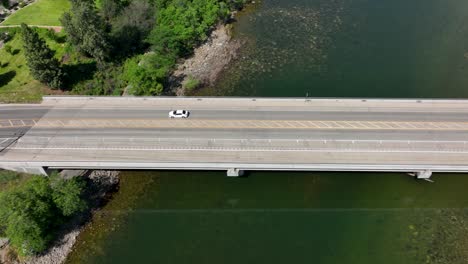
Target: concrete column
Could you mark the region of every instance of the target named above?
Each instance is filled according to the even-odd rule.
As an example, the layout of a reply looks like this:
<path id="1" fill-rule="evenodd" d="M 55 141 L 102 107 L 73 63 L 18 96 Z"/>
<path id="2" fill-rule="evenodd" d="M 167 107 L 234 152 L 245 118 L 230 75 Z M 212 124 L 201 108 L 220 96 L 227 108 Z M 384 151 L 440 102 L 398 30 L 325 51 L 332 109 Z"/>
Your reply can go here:
<path id="1" fill-rule="evenodd" d="M 231 168 L 227 170 L 227 176 L 230 177 L 238 177 L 243 175 L 244 173 L 244 171 L 242 170 L 240 170 L 236 168 Z"/>
<path id="2" fill-rule="evenodd" d="M 48 172 L 47 171 L 44 167 L 40 167 L 41 166 L 37 167 L 3 167 L 3 169 L 14 171 L 22 173 L 26 173 L 31 174 L 48 176 Z"/>
<path id="3" fill-rule="evenodd" d="M 426 170 L 422 171 L 416 172 L 416 178 L 419 179 L 428 179 L 432 176 L 432 172 L 429 170 Z"/>

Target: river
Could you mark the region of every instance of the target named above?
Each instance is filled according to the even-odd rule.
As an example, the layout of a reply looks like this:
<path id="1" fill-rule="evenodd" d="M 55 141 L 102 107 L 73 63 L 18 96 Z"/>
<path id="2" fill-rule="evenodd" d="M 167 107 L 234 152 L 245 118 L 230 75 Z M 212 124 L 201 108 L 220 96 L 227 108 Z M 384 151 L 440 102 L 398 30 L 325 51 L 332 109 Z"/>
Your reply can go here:
<path id="1" fill-rule="evenodd" d="M 349 263 L 466 263 L 468 243 L 468 175 L 438 174 L 433 176 L 435 183 L 419 181 L 401 173 L 332 173 L 252 172 L 241 178 L 226 178 L 224 172 L 123 172 L 120 190 L 81 235 L 67 263 L 318 263 L 322 264 Z M 468 98 L 468 2 L 460 0 L 263 0 L 250 6 L 238 16 L 233 35 L 245 42 L 238 60 L 228 69 L 215 87 L 199 91 L 199 95 L 326 97 L 365 97 Z"/>

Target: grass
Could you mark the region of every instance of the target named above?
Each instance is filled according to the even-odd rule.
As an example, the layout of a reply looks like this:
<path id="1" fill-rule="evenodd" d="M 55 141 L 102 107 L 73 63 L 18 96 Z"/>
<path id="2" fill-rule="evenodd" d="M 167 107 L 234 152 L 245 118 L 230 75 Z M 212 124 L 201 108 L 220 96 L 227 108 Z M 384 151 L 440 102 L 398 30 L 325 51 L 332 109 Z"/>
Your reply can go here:
<path id="1" fill-rule="evenodd" d="M 19 185 L 31 176 L 27 174 L 4 170 L 0 170 L 0 193 L 14 187 Z"/>
<path id="2" fill-rule="evenodd" d="M 5 44 L 11 47 L 12 52 L 10 53 L 4 48 L 0 49 L 0 102 L 5 103 L 22 103 L 39 102 L 42 98 L 43 92 L 50 92 L 47 86 L 35 80 L 31 75 L 27 66 L 26 60 L 23 49 L 23 44 L 20 33 L 16 33 L 11 40 Z M 45 39 L 50 48 L 56 51 L 56 57 L 61 59 L 65 52 L 65 44 L 53 40 L 47 36 L 48 34 L 46 29 L 38 29 L 41 36 Z"/>
<path id="3" fill-rule="evenodd" d="M 16 34 L 12 40 L 6 43 L 11 46 L 13 51 L 12 54 L 8 53 L 5 48 L 0 49 L 0 61 L 2 65 L 0 68 L 0 102 L 6 103 L 23 102 L 36 102 L 41 100 L 42 94 L 42 90 L 45 86 L 39 82 L 34 80 L 30 74 L 26 63 L 26 59 L 22 47 L 22 42 L 20 34 Z"/>
<path id="4" fill-rule="evenodd" d="M 200 81 L 196 79 L 192 76 L 189 76 L 185 81 L 183 84 L 183 88 L 188 91 L 191 91 L 195 89 L 200 86 Z"/>
<path id="5" fill-rule="evenodd" d="M 7 18 L 1 25 L 20 25 L 21 23 L 25 23 L 29 25 L 36 25 L 57 26 L 61 26 L 59 19 L 63 13 L 69 9 L 71 5 L 69 0 L 37 0 L 37 2 L 30 5 L 21 9 Z"/>

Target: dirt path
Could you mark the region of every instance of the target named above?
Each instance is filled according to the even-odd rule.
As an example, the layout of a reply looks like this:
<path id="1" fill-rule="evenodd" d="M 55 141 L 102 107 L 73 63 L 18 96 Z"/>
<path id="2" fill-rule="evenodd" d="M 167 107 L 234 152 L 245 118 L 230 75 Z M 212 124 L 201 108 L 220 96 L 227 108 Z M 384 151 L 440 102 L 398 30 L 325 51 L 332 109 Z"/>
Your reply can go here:
<path id="1" fill-rule="evenodd" d="M 52 29 L 56 32 L 58 32 L 62 31 L 63 27 L 61 26 L 56 26 L 38 25 L 29 25 L 27 26 L 41 28 Z M 10 28 L 21 27 L 21 25 L 0 25 L 0 28 Z"/>

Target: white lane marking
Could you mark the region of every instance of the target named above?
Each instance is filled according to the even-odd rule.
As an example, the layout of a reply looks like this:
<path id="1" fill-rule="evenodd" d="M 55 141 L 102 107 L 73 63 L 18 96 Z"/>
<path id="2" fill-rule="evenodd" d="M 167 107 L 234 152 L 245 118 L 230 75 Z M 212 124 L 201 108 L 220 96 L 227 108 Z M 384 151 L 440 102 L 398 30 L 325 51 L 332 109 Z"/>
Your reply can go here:
<path id="1" fill-rule="evenodd" d="M 14 139 L 12 138 L 0 138 L 0 140 L 2 140 L 0 143 L 1 144 L 11 139 Z"/>
<path id="2" fill-rule="evenodd" d="M 332 149 L 328 148 L 316 149 L 304 149 L 306 148 L 290 149 L 275 148 L 265 149 L 256 149 L 234 148 L 224 148 L 220 147 L 216 148 L 202 148 L 198 147 L 186 148 L 181 147 L 167 148 L 149 148 L 115 147 L 100 148 L 94 147 L 21 147 L 17 146 L 10 149 L 25 150 L 82 150 L 105 151 L 131 150 L 134 151 L 206 151 L 231 152 L 235 151 L 242 152 L 279 152 L 277 151 L 286 152 L 334 152 L 357 153 L 445 153 L 468 154 L 468 151 L 451 150 L 390 150 L 386 149 L 382 150 L 360 149 Z"/>
<path id="3" fill-rule="evenodd" d="M 371 139 L 367 140 L 368 139 L 313 139 L 301 138 L 298 140 L 306 140 L 312 142 L 321 142 L 325 141 L 342 142 L 348 142 L 352 141 L 359 142 L 365 142 L 372 143 L 370 142 L 383 143 L 407 143 L 408 140 L 398 140 L 391 139 L 387 140 L 375 139 L 376 140 Z M 409 140 L 412 143 L 455 143 L 466 144 L 468 141 L 468 137 L 467 140 L 446 140 Z M 267 139 L 255 138 L 215 138 L 216 141 L 246 141 L 244 140 L 253 141 L 264 141 Z M 108 139 L 117 140 L 133 140 L 131 141 L 140 140 L 155 140 L 155 137 L 130 137 L 132 138 L 124 137 L 108 137 Z M 293 142 L 299 139 L 294 138 L 273 138 L 272 141 L 289 141 Z M 163 140 L 173 140 L 178 141 L 187 139 L 184 137 L 176 138 L 162 137 L 157 138 Z M 37 137 L 32 135 L 22 139 L 36 140 L 35 139 L 48 139 L 51 137 Z M 81 139 L 90 141 L 95 140 L 99 140 L 103 137 L 88 137 L 80 137 Z M 190 137 L 189 139 L 193 141 L 201 140 L 202 141 L 207 141 L 211 139 L 207 138 L 198 138 Z M 64 139 L 75 138 L 77 137 L 57 136 L 56 139 Z"/>

